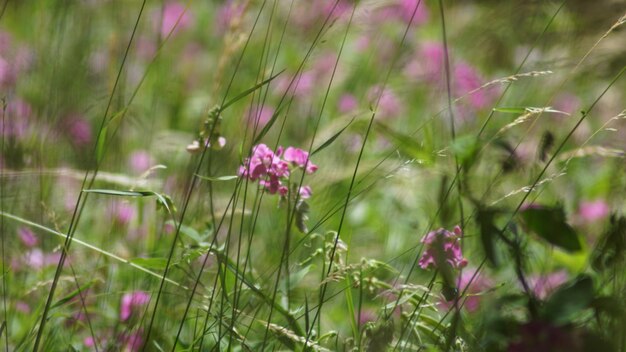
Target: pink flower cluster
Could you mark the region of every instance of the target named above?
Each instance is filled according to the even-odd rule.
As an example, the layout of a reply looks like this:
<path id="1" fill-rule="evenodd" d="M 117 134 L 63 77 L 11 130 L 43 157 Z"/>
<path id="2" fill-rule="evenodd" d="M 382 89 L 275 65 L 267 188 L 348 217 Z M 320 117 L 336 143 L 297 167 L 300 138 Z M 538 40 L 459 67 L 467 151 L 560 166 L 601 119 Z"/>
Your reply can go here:
<path id="1" fill-rule="evenodd" d="M 126 321 L 135 313 L 140 309 L 149 303 L 150 299 L 150 295 L 146 292 L 140 291 L 136 291 L 124 294 L 121 299 L 120 312 L 120 321 Z"/>
<path id="2" fill-rule="evenodd" d="M 444 263 L 448 263 L 452 268 L 459 269 L 467 266 L 467 260 L 463 256 L 459 241 L 462 236 L 462 229 L 457 225 L 452 232 L 442 228 L 428 233 L 422 240 L 426 248 L 419 261 L 419 266 L 423 269 L 427 269 L 437 267 Z"/>
<path id="3" fill-rule="evenodd" d="M 319 168 L 310 161 L 308 152 L 298 148 L 288 147 L 284 150 L 280 146 L 275 153 L 269 147 L 264 144 L 259 144 L 253 148 L 251 157 L 244 160 L 244 165 L 240 166 L 238 174 L 252 181 L 259 180 L 259 184 L 267 191 L 271 194 L 279 194 L 284 197 L 289 193 L 288 182 L 291 171 L 295 168 L 300 168 L 304 170 L 309 174 L 313 173 Z M 300 188 L 300 197 L 307 200 L 312 194 L 310 186 L 304 186 Z"/>

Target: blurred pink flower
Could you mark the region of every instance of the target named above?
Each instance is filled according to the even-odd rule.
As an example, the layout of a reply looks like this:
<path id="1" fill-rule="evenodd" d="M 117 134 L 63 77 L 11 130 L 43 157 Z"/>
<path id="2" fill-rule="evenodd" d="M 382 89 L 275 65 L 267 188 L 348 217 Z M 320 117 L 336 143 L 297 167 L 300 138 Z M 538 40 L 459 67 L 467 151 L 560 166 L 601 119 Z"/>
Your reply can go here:
<path id="1" fill-rule="evenodd" d="M 302 186 L 300 189 L 300 197 L 303 199 L 307 199 L 311 197 L 312 193 L 312 191 L 310 187 L 308 186 Z"/>
<path id="2" fill-rule="evenodd" d="M 453 233 L 443 228 L 428 233 L 421 241 L 426 248 L 419 261 L 419 266 L 423 269 L 435 268 L 445 263 L 449 264 L 452 268 L 459 269 L 467 266 L 467 260 L 463 257 L 461 247 L 459 242 L 462 236 L 462 231 L 459 226 L 455 226 Z"/>
<path id="3" fill-rule="evenodd" d="M 92 138 L 92 134 L 91 127 L 89 123 L 82 115 L 78 114 L 72 114 L 66 117 L 66 132 L 70 138 L 72 143 L 76 146 L 81 147 L 85 146 L 91 143 Z"/>
<path id="4" fill-rule="evenodd" d="M 118 201 L 111 204 L 109 210 L 110 214 L 115 222 L 121 225 L 128 225 L 135 216 L 136 211 L 134 206 L 127 202 L 122 201 Z"/>
<path id="5" fill-rule="evenodd" d="M 278 77 L 276 80 L 276 86 L 273 92 L 277 95 L 281 95 L 285 94 L 288 96 L 293 96 L 299 98 L 305 98 L 310 96 L 313 92 L 315 81 L 315 74 L 311 71 L 306 71 L 295 77 L 291 76 Z"/>
<path id="6" fill-rule="evenodd" d="M 123 338 L 123 347 L 122 351 L 127 352 L 137 352 L 142 350 L 143 344 L 143 329 L 141 328 L 136 331 L 129 333 L 124 333 Z"/>
<path id="7" fill-rule="evenodd" d="M 141 291 L 133 291 L 135 292 L 125 293 L 122 297 L 120 307 L 120 321 L 127 321 L 132 315 L 136 313 L 146 305 L 150 302 L 150 296 L 147 292 Z"/>
<path id="8" fill-rule="evenodd" d="M 465 95 L 482 86 L 485 82 L 476 69 L 465 63 L 461 62 L 454 69 L 454 82 L 456 89 L 456 93 L 459 97 Z M 496 87 L 488 87 L 474 92 L 466 98 L 471 106 L 476 109 L 483 109 L 492 105 L 492 104 L 497 97 L 497 90 L 493 89 Z"/>
<path id="9" fill-rule="evenodd" d="M 403 109 L 402 103 L 400 100 L 390 88 L 386 88 L 381 91 L 381 86 L 374 86 L 370 88 L 367 95 L 368 99 L 374 107 L 378 101 L 377 115 L 380 119 L 395 117 L 399 115 Z"/>
<path id="10" fill-rule="evenodd" d="M 32 107 L 22 99 L 16 98 L 8 102 L 6 108 L 4 119 L 0 119 L 0 133 L 7 137 L 11 137 L 19 139 L 24 138 L 29 126 L 29 121 L 32 115 Z"/>
<path id="11" fill-rule="evenodd" d="M 546 298 L 560 286 L 568 281 L 568 276 L 567 272 L 561 270 L 546 275 L 540 276 L 535 275 L 528 278 L 528 284 L 536 297 L 542 300 Z"/>
<path id="12" fill-rule="evenodd" d="M 429 13 L 424 0 L 393 0 L 390 5 L 385 6 L 376 12 L 374 20 L 377 22 L 391 21 L 399 19 L 408 24 L 410 22 L 414 25 L 419 25 L 425 23 L 429 17 Z M 413 18 L 412 23 L 411 18 Z"/>
<path id="13" fill-rule="evenodd" d="M 23 244 L 27 247 L 34 247 L 38 244 L 38 240 L 36 235 L 29 228 L 25 227 L 20 227 L 18 230 L 19 237 Z"/>
<path id="14" fill-rule="evenodd" d="M 28 267 L 35 269 L 41 269 L 48 266 L 57 265 L 60 259 L 61 253 L 44 253 L 40 248 L 35 248 L 25 253 L 24 258 L 24 264 Z"/>
<path id="15" fill-rule="evenodd" d="M 224 34 L 230 27 L 233 20 L 242 18 L 244 14 L 245 7 L 245 3 L 235 2 L 232 0 L 227 0 L 218 10 L 216 14 L 215 24 L 215 28 L 216 32 L 220 34 Z"/>
<path id="16" fill-rule="evenodd" d="M 444 76 L 443 76 L 445 60 L 445 50 L 442 44 L 438 42 L 427 42 L 422 44 L 415 56 L 405 67 L 404 71 L 408 78 L 415 80 L 423 80 L 431 84 L 440 84 L 443 80 Z"/>
<path id="17" fill-rule="evenodd" d="M 350 112 L 357 108 L 358 104 L 357 100 L 353 95 L 349 94 L 343 94 L 340 98 L 338 104 L 338 109 L 340 113 L 345 114 Z"/>
<path id="18" fill-rule="evenodd" d="M 266 105 L 259 106 L 253 105 L 247 109 L 246 119 L 248 124 L 251 126 L 255 126 L 258 122 L 258 128 L 262 128 L 272 117 L 275 111 L 273 107 Z"/>
<path id="19" fill-rule="evenodd" d="M 575 114 L 577 109 L 579 108 L 581 103 L 579 98 L 575 95 L 570 93 L 562 93 L 557 96 L 554 101 L 553 105 L 556 110 L 562 111 L 571 114 Z M 560 114 L 556 116 L 561 116 Z"/>
<path id="20" fill-rule="evenodd" d="M 15 83 L 17 74 L 12 65 L 6 60 L 2 57 L 0 57 L 0 87 L 5 87 Z"/>
<path id="21" fill-rule="evenodd" d="M 31 312 L 31 308 L 30 307 L 26 302 L 22 301 L 17 301 L 15 304 L 15 309 L 19 312 L 23 313 L 28 314 Z"/>
<path id="22" fill-rule="evenodd" d="M 597 200 L 593 201 L 584 201 L 579 204 L 579 209 L 578 214 L 579 218 L 586 222 L 592 222 L 604 218 L 609 214 L 610 210 L 609 206 L 605 201 L 601 200 Z"/>
<path id="23" fill-rule="evenodd" d="M 458 279 L 458 292 L 460 296 L 465 291 L 465 296 L 459 301 L 464 303 L 463 307 L 469 312 L 476 312 L 480 306 L 481 296 L 484 292 L 492 288 L 493 284 L 492 280 L 481 273 L 477 273 L 475 277 L 474 276 L 477 270 L 473 268 L 465 268 L 462 272 Z M 453 306 L 453 302 L 442 300 L 439 305 L 445 309 L 449 309 Z"/>
<path id="24" fill-rule="evenodd" d="M 149 169 L 152 166 L 153 162 L 152 158 L 148 152 L 144 150 L 136 150 L 130 154 L 128 162 L 129 167 L 136 173 L 142 173 Z"/>
<path id="25" fill-rule="evenodd" d="M 193 23 L 193 18 L 189 10 L 185 8 L 185 5 L 177 2 L 169 2 L 164 5 L 162 9 L 154 13 L 153 18 L 156 24 L 160 23 L 160 33 L 162 37 L 166 37 L 171 31 L 173 36 L 174 35 L 183 30 L 190 28 Z"/>

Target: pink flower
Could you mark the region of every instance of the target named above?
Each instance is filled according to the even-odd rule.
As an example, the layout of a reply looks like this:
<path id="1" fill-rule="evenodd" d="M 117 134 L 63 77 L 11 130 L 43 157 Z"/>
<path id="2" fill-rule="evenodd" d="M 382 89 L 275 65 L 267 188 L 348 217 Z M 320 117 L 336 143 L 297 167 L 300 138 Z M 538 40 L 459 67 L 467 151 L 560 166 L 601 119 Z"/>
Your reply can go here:
<path id="1" fill-rule="evenodd" d="M 481 295 L 492 287 L 493 283 L 490 279 L 479 273 L 474 277 L 477 269 L 468 269 L 463 270 L 457 281 L 457 286 L 459 295 L 465 292 L 465 297 L 459 301 L 464 302 L 463 307 L 469 312 L 475 312 L 480 307 Z M 453 306 L 453 302 L 442 300 L 439 305 L 445 309 L 449 309 Z"/>
<path id="2" fill-rule="evenodd" d="M 17 301 L 15 304 L 15 309 L 19 312 L 23 313 L 28 314 L 31 312 L 31 308 L 30 307 L 26 302 L 22 301 Z"/>
<path id="3" fill-rule="evenodd" d="M 218 9 L 215 21 L 215 26 L 216 32 L 220 34 L 224 34 L 229 28 L 233 22 L 237 20 L 241 20 L 244 14 L 245 6 L 243 3 L 235 2 L 232 0 L 228 0 Z"/>
<path id="4" fill-rule="evenodd" d="M 358 104 L 357 100 L 353 95 L 349 94 L 345 94 L 340 97 L 338 104 L 338 109 L 340 113 L 345 114 L 350 112 L 357 108 Z"/>
<path id="5" fill-rule="evenodd" d="M 61 253 L 53 253 L 45 254 L 42 250 L 38 248 L 34 248 L 26 253 L 24 257 L 24 264 L 29 267 L 33 269 L 41 269 L 48 266 L 57 265 L 60 259 Z"/>
<path id="6" fill-rule="evenodd" d="M 462 232 L 460 227 L 456 226 L 453 233 L 442 228 L 428 233 L 422 240 L 426 247 L 426 249 L 419 260 L 419 264 L 422 269 L 434 268 L 447 263 L 453 268 L 458 269 L 465 267 L 468 261 L 462 256 L 462 252 L 459 241 L 462 236 Z"/>
<path id="7" fill-rule="evenodd" d="M 87 120 L 81 115 L 76 114 L 72 114 L 66 118 L 66 132 L 70 138 L 73 144 L 79 147 L 87 145 L 91 142 L 92 138 L 91 126 Z"/>
<path id="8" fill-rule="evenodd" d="M 311 71 L 307 71 L 295 76 L 287 76 L 276 78 L 276 86 L 274 92 L 277 95 L 284 95 L 293 96 L 299 98 L 304 98 L 308 97 L 312 94 L 314 87 L 316 75 Z"/>
<path id="9" fill-rule="evenodd" d="M 381 118 L 386 118 L 395 117 L 399 115 L 403 108 L 401 102 L 392 90 L 389 88 L 382 89 L 380 86 L 373 86 L 368 92 L 367 97 L 370 102 L 374 107 L 378 102 L 377 116 Z"/>
<path id="10" fill-rule="evenodd" d="M 32 109 L 30 105 L 21 99 L 17 98 L 8 102 L 7 105 L 4 119 L 0 119 L 0 133 L 6 137 L 13 137 L 19 139 L 23 138 L 25 136 L 29 126 L 29 121 L 32 116 Z"/>
<path id="11" fill-rule="evenodd" d="M 392 4 L 384 7 L 378 11 L 375 15 L 374 21 L 379 22 L 389 21 L 399 19 L 403 21 L 407 24 L 411 22 L 411 18 L 413 17 L 412 25 L 416 25 L 423 24 L 428 20 L 429 14 L 428 10 L 425 4 L 425 0 L 394 0 Z M 415 15 L 413 16 L 414 11 Z"/>
<path id="12" fill-rule="evenodd" d="M 311 197 L 312 193 L 312 191 L 310 187 L 308 186 L 302 186 L 300 189 L 300 197 L 303 199 L 307 199 Z"/>
<path id="13" fill-rule="evenodd" d="M 539 276 L 535 275 L 528 278 L 528 284 L 536 297 L 542 300 L 546 298 L 560 286 L 568 281 L 568 275 L 566 271 L 560 270 L 543 276 Z"/>
<path id="14" fill-rule="evenodd" d="M 142 150 L 139 150 L 132 152 L 129 158 L 128 164 L 133 171 L 137 173 L 142 173 L 149 169 L 152 165 L 153 161 L 150 155 L 147 151 Z"/>
<path id="15" fill-rule="evenodd" d="M 143 329 L 140 328 L 136 331 L 129 333 L 124 333 L 122 338 L 123 342 L 123 350 L 121 351 L 128 352 L 136 352 L 141 351 L 144 343 L 143 338 Z"/>
<path id="16" fill-rule="evenodd" d="M 19 237 L 23 244 L 27 247 L 34 247 L 38 244 L 38 240 L 35 234 L 28 228 L 24 227 L 20 227 L 18 230 Z"/>
<path id="17" fill-rule="evenodd" d="M 461 62 L 454 69 L 454 81 L 458 96 L 465 95 L 479 88 L 486 83 L 482 78 L 476 69 L 465 63 Z M 492 87 L 484 88 L 474 92 L 470 95 L 467 98 L 471 106 L 476 109 L 483 109 L 491 105 L 497 97 L 497 91 Z"/>
<path id="18" fill-rule="evenodd" d="M 275 111 L 272 107 L 265 105 L 259 106 L 253 105 L 247 110 L 247 114 L 246 116 L 247 122 L 250 126 L 254 126 L 258 124 L 258 128 L 262 128 L 272 117 Z"/>
<path id="19" fill-rule="evenodd" d="M 120 308 L 120 321 L 127 321 L 131 316 L 131 315 L 139 310 L 149 303 L 150 299 L 150 295 L 146 292 L 140 291 L 135 291 L 130 293 L 126 293 L 122 296 Z"/>
<path id="20" fill-rule="evenodd" d="M 284 155 L 283 157 L 285 161 L 290 162 L 295 165 L 301 168 L 305 168 L 307 173 L 314 173 L 318 167 L 309 161 L 308 152 L 298 148 L 289 147 L 284 151 Z"/>
<path id="21" fill-rule="evenodd" d="M 424 80 L 432 84 L 444 82 L 442 81 L 445 61 L 445 48 L 440 42 L 425 42 L 421 47 L 414 58 L 408 63 L 404 70 L 405 74 L 410 78 L 414 80 Z"/>
<path id="22" fill-rule="evenodd" d="M 593 201 L 584 201 L 580 203 L 579 208 L 578 214 L 581 219 L 587 222 L 592 222 L 601 219 L 605 217 L 610 213 L 610 209 L 606 202 L 602 200 L 597 200 Z"/>
<path id="23" fill-rule="evenodd" d="M 110 210 L 110 214 L 118 224 L 124 225 L 128 225 L 135 216 L 135 207 L 130 204 L 126 202 L 116 202 L 112 204 Z"/>
<path id="24" fill-rule="evenodd" d="M 164 5 L 162 11 L 155 12 L 153 19 L 157 24 L 160 23 L 160 33 L 162 37 L 166 37 L 171 31 L 173 36 L 180 31 L 191 27 L 193 19 L 190 13 L 183 4 L 176 2 L 171 2 Z M 162 18 L 160 17 L 162 12 Z"/>

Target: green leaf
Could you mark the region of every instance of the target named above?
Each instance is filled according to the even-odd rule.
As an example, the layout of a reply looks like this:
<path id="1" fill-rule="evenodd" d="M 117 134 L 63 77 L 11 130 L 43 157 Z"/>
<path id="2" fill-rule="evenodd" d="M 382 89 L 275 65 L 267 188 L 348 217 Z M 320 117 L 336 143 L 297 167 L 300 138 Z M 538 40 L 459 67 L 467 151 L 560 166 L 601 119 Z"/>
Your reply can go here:
<path id="1" fill-rule="evenodd" d="M 96 281 L 97 280 L 93 280 L 81 286 L 77 289 L 71 292 L 71 293 L 60 299 L 51 306 L 51 309 L 58 307 L 67 303 L 76 297 L 82 292 L 86 290 L 93 285 Z"/>
<path id="2" fill-rule="evenodd" d="M 231 180 L 236 179 L 239 177 L 235 175 L 222 176 L 218 177 L 211 177 L 203 176 L 196 174 L 195 174 L 197 177 L 203 180 L 212 181 L 210 182 L 221 181 L 227 181 Z"/>
<path id="3" fill-rule="evenodd" d="M 275 75 L 265 80 L 246 90 L 240 93 L 236 96 L 227 102 L 220 108 L 220 112 L 224 111 L 225 110 L 231 105 L 240 100 L 251 93 L 263 86 L 267 84 L 273 80 L 285 71 L 286 70 L 282 70 Z"/>
<path id="4" fill-rule="evenodd" d="M 166 268 L 167 264 L 167 258 L 135 258 L 130 260 L 131 263 L 150 269 L 163 270 Z"/>
<path id="5" fill-rule="evenodd" d="M 550 297 L 543 308 L 543 317 L 555 324 L 560 325 L 566 324 L 572 321 L 575 317 L 579 315 L 580 311 L 589 307 L 594 299 L 593 281 L 588 275 L 581 275 L 567 285 L 563 286 L 553 294 Z"/>
<path id="6" fill-rule="evenodd" d="M 413 158 L 423 163 L 428 164 L 432 164 L 433 158 L 433 154 L 425 150 L 419 142 L 413 137 L 394 131 L 388 127 L 382 124 L 378 123 L 376 126 L 382 134 L 389 138 L 393 140 L 398 148 L 404 153 Z"/>
<path id="7" fill-rule="evenodd" d="M 279 116 L 282 111 L 286 106 L 287 105 L 280 105 L 275 111 L 271 118 L 270 119 L 264 126 L 257 136 L 255 138 L 253 144 L 254 145 L 258 144 L 263 137 L 267 134 Z"/>
<path id="8" fill-rule="evenodd" d="M 354 121 L 355 117 L 353 117 L 345 126 L 326 141 L 323 143 L 312 152 L 311 155 L 312 156 L 331 145 L 352 123 Z"/>
<path id="9" fill-rule="evenodd" d="M 520 212 L 523 220 L 528 229 L 547 241 L 552 244 L 570 252 L 580 251 L 582 249 L 580 241 L 575 231 L 570 225 L 566 223 L 564 210 L 560 207 L 531 206 Z"/>
<path id="10" fill-rule="evenodd" d="M 475 163 L 479 150 L 479 142 L 476 136 L 470 135 L 459 137 L 453 141 L 451 145 L 451 149 L 457 158 L 458 162 L 462 165 L 463 169 L 467 171 Z"/>

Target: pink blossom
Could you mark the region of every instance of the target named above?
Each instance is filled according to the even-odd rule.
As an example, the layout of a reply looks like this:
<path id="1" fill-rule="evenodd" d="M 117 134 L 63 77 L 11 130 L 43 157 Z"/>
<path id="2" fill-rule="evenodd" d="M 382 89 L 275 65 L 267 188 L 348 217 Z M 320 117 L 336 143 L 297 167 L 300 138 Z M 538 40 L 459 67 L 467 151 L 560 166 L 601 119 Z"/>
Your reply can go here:
<path id="1" fill-rule="evenodd" d="M 284 95 L 293 96 L 299 98 L 306 98 L 312 94 L 314 87 L 316 75 L 311 71 L 306 71 L 296 76 L 287 76 L 276 78 L 276 86 L 274 91 L 276 95 Z"/>
<path id="2" fill-rule="evenodd" d="M 85 338 L 84 337 L 83 344 L 88 348 L 93 348 L 95 345 L 95 340 L 93 337 L 89 336 Z"/>
<path id="3" fill-rule="evenodd" d="M 340 97 L 338 104 L 338 108 L 339 112 L 345 114 L 350 112 L 357 108 L 358 104 L 357 100 L 353 95 L 349 94 L 345 94 Z"/>
<path id="4" fill-rule="evenodd" d="M 24 227 L 20 227 L 18 230 L 19 237 L 23 244 L 27 247 L 34 247 L 38 244 L 38 240 L 36 235 L 28 228 Z"/>
<path id="5" fill-rule="evenodd" d="M 122 351 L 127 352 L 136 352 L 141 351 L 144 343 L 143 338 L 143 329 L 140 328 L 136 331 L 129 333 L 124 333 L 122 340 L 123 340 L 123 347 Z"/>
<path id="6" fill-rule="evenodd" d="M 419 25 L 425 23 L 428 19 L 429 13 L 424 0 L 394 0 L 391 4 L 380 9 L 375 15 L 374 21 L 379 22 L 390 21 L 399 19 L 407 23 L 412 23 L 413 25 Z M 412 22 L 411 22 L 411 18 L 413 18 Z"/>
<path id="7" fill-rule="evenodd" d="M 579 107 L 581 103 L 579 98 L 575 95 L 570 93 L 562 93 L 556 97 L 553 104 L 555 109 L 561 111 L 571 114 L 574 114 Z"/>
<path id="8" fill-rule="evenodd" d="M 301 168 L 306 168 L 307 173 L 314 173 L 318 167 L 309 161 L 308 152 L 298 148 L 288 147 L 285 151 L 283 157 L 285 161 L 290 162 L 295 165 Z"/>
<path id="9" fill-rule="evenodd" d="M 22 301 L 17 301 L 15 304 L 15 309 L 19 312 L 23 313 L 28 314 L 31 312 L 31 308 L 30 307 L 26 302 Z"/>
<path id="10" fill-rule="evenodd" d="M 445 69 L 444 65 L 445 61 L 445 48 L 440 42 L 427 42 L 422 44 L 416 55 L 407 65 L 404 70 L 405 74 L 410 78 L 414 80 L 424 80 L 432 84 L 438 83 L 442 82 L 443 74 Z"/>
<path id="11" fill-rule="evenodd" d="M 456 89 L 459 96 L 465 95 L 481 87 L 485 82 L 476 69 L 465 63 L 461 62 L 454 69 L 454 80 Z M 470 94 L 467 98 L 471 106 L 476 109 L 483 109 L 491 105 L 497 96 L 497 91 L 492 87 L 488 87 L 476 91 Z"/>
<path id="12" fill-rule="evenodd" d="M 0 87 L 5 87 L 15 83 L 17 74 L 13 67 L 8 61 L 1 57 L 0 58 Z"/>
<path id="13" fill-rule="evenodd" d="M 135 216 L 135 207 L 127 202 L 116 202 L 111 205 L 110 212 L 111 216 L 113 217 L 116 222 L 122 225 L 128 225 Z"/>
<path id="14" fill-rule="evenodd" d="M 135 313 L 149 303 L 150 299 L 150 295 L 146 292 L 142 291 L 135 291 L 130 293 L 126 293 L 122 296 L 120 308 L 120 321 L 126 321 Z"/>
<path id="15" fill-rule="evenodd" d="M 8 102 L 7 105 L 4 119 L 0 119 L 0 133 L 7 137 L 13 137 L 19 139 L 23 138 L 25 136 L 29 126 L 29 121 L 32 116 L 32 107 L 22 99 L 16 98 Z"/>
<path id="16" fill-rule="evenodd" d="M 427 269 L 437 267 L 445 263 L 456 269 L 464 268 L 467 264 L 467 260 L 463 256 L 459 241 L 462 236 L 462 232 L 460 227 L 456 226 L 453 233 L 442 228 L 428 233 L 422 240 L 426 248 L 419 261 L 419 264 L 422 269 Z"/>
<path id="17" fill-rule="evenodd" d="M 219 9 L 216 15 L 215 26 L 216 32 L 220 34 L 224 34 L 230 27 L 234 21 L 239 20 L 243 17 L 245 9 L 245 5 L 243 3 L 235 2 L 232 0 L 227 0 Z"/>
<path id="18" fill-rule="evenodd" d="M 536 297 L 542 300 L 546 298 L 560 286 L 568 281 L 568 276 L 567 272 L 561 270 L 546 275 L 540 276 L 530 276 L 527 281 L 531 289 Z"/>
<path id="19" fill-rule="evenodd" d="M 402 103 L 395 94 L 390 88 L 383 88 L 379 86 L 373 86 L 368 92 L 367 96 L 372 105 L 376 105 L 378 102 L 377 112 L 377 116 L 381 118 L 386 118 L 395 117 L 399 115 L 403 109 Z"/>
<path id="20" fill-rule="evenodd" d="M 460 295 L 465 292 L 465 296 L 460 302 L 464 302 L 463 307 L 469 312 L 475 312 L 480 307 L 481 295 L 493 286 L 493 281 L 479 272 L 474 276 L 477 270 L 472 268 L 472 269 L 467 268 L 463 270 L 457 281 L 457 286 L 459 294 Z M 453 305 L 453 302 L 441 301 L 440 305 L 446 309 L 450 309 Z"/>
<path id="21" fill-rule="evenodd" d="M 71 114 L 66 119 L 66 132 L 70 138 L 73 144 L 79 147 L 85 146 L 91 143 L 92 137 L 91 127 L 89 123 L 82 115 L 76 114 Z"/>
<path id="22" fill-rule="evenodd" d="M 246 111 L 248 111 L 246 116 L 247 122 L 250 126 L 254 126 L 258 124 L 259 128 L 263 127 L 271 118 L 275 111 L 273 107 L 266 105 L 259 106 L 253 105 Z"/>
<path id="23" fill-rule="evenodd" d="M 29 267 L 35 269 L 41 269 L 45 267 L 55 265 L 59 262 L 61 254 L 59 253 L 44 253 L 40 248 L 35 248 L 25 253 L 24 259 L 24 264 Z"/>
<path id="24" fill-rule="evenodd" d="M 302 186 L 300 189 L 300 197 L 303 199 L 307 199 L 311 197 L 312 193 L 312 191 L 310 187 L 308 186 Z"/>
<path id="25" fill-rule="evenodd" d="M 592 222 L 604 218 L 609 214 L 610 210 L 609 206 L 605 201 L 601 200 L 597 200 L 593 201 L 584 201 L 580 203 L 579 208 L 578 214 L 581 219 L 587 222 Z"/>
<path id="26" fill-rule="evenodd" d="M 176 2 L 170 2 L 165 4 L 161 11 L 154 13 L 153 19 L 157 25 L 160 21 L 160 33 L 162 37 L 166 37 L 171 32 L 173 35 L 192 26 L 193 20 L 191 13 L 183 4 Z"/>
<path id="27" fill-rule="evenodd" d="M 133 171 L 137 173 L 142 173 L 149 169 L 152 166 L 153 162 L 152 158 L 148 152 L 144 150 L 137 150 L 132 152 L 129 158 L 128 164 Z"/>

